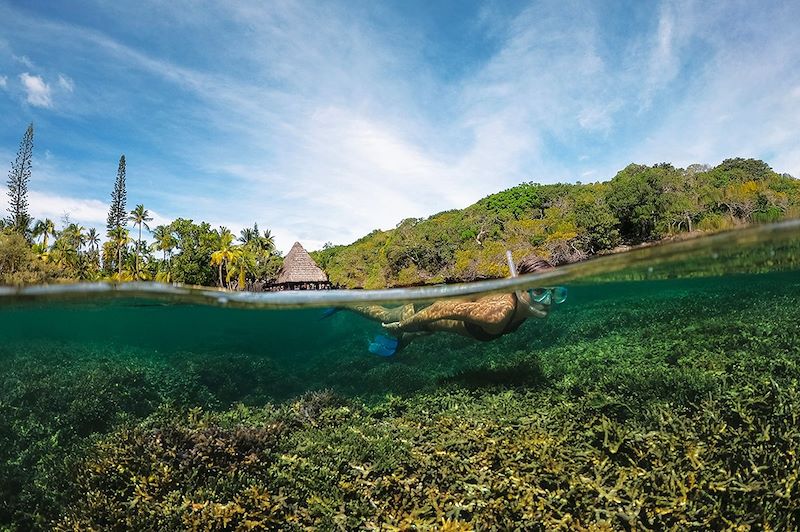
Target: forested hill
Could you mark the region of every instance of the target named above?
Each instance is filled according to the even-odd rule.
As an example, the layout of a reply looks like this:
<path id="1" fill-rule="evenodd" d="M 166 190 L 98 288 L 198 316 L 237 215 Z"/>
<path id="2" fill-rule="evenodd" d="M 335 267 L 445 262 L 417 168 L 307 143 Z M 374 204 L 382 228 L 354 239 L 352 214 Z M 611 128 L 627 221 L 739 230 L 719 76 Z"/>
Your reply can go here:
<path id="1" fill-rule="evenodd" d="M 626 244 L 634 244 L 692 231 L 715 231 L 747 223 L 776 221 L 783 218 L 800 217 L 800 181 L 787 174 L 778 174 L 761 160 L 736 158 L 726 160 L 714 168 L 694 164 L 683 170 L 666 163 L 649 166 L 631 164 L 609 181 L 589 184 L 546 184 L 526 183 L 489 196 L 462 210 L 445 211 L 427 218 L 408 218 L 389 231 L 377 230 L 349 245 L 329 246 L 312 254 L 334 284 L 350 288 L 376 288 L 507 276 L 505 250 L 511 249 L 516 259 L 534 251 L 556 263 L 572 262 Z"/>

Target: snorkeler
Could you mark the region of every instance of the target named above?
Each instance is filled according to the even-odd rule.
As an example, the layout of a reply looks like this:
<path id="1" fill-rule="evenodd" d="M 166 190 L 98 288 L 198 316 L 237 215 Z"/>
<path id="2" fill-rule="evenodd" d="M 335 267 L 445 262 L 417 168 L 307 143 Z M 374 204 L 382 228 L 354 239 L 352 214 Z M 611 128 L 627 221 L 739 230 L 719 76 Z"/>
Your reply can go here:
<path id="1" fill-rule="evenodd" d="M 384 327 L 393 337 L 379 336 L 370 344 L 370 352 L 388 357 L 406 345 L 415 337 L 436 332 L 446 332 L 458 334 L 480 341 L 490 341 L 517 330 L 528 317 L 545 318 L 549 313 L 552 304 L 564 302 L 567 291 L 562 287 L 549 288 L 536 288 L 521 292 L 483 296 L 473 300 L 441 300 L 417 311 L 413 305 L 390 308 L 375 305 L 354 307 L 350 309 L 370 319 L 382 322 Z M 511 270 L 513 275 L 545 271 L 554 268 L 549 262 L 532 254 L 520 262 L 517 268 Z M 509 261 L 510 268 L 513 263 Z"/>

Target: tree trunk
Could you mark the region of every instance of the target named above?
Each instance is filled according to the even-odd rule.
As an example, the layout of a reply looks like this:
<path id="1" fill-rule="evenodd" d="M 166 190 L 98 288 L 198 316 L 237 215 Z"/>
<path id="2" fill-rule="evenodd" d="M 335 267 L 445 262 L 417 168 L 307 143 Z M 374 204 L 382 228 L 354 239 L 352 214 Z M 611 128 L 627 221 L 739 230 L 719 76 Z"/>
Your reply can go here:
<path id="1" fill-rule="evenodd" d="M 218 270 L 219 278 L 219 283 L 220 287 L 223 287 L 222 272 L 222 267 L 223 261 L 220 261 Z"/>
<path id="2" fill-rule="evenodd" d="M 135 267 L 136 273 L 138 278 L 139 268 L 139 257 L 141 238 L 142 225 L 140 222 L 139 227 L 139 236 L 137 242 L 136 260 Z"/>

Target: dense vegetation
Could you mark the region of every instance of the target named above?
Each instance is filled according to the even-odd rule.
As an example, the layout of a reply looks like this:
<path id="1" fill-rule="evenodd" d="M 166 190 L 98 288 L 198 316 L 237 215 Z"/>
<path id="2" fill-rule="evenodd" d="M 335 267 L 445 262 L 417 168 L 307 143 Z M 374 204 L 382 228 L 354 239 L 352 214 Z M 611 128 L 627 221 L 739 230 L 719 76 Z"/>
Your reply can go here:
<path id="1" fill-rule="evenodd" d="M 350 245 L 330 246 L 311 254 L 336 286 L 348 288 L 376 288 L 500 277 L 506 274 L 505 250 L 510 249 L 518 258 L 534 251 L 556 263 L 572 262 L 625 245 L 651 241 L 695 231 L 716 231 L 744 224 L 773 221 L 800 216 L 800 180 L 776 173 L 763 161 L 737 158 L 724 161 L 714 168 L 696 164 L 682 170 L 665 163 L 653 166 L 629 165 L 608 182 L 588 184 L 523 184 L 487 197 L 466 209 L 443 212 L 424 219 L 405 219 L 390 231 L 377 230 Z M 0 264 L 0 285 L 71 280 L 152 280 L 241 289 L 260 289 L 273 281 L 283 263 L 270 231 L 259 232 L 258 225 L 242 230 L 238 242 L 228 228 L 212 229 L 208 223 L 182 219 L 152 229 L 153 244 L 145 245 L 142 231 L 153 218 L 142 204 L 127 212 L 126 159 L 121 155 L 110 203 L 104 244 L 94 228 L 87 230 L 65 217 L 59 230 L 51 219 L 33 221 L 28 213 L 27 186 L 32 174 L 33 124 L 24 135 L 8 178 L 9 214 L 0 224 L 0 254 L 11 254 L 17 259 Z M 12 234 L 20 235 L 35 253 L 26 253 L 22 242 Z M 134 225 L 134 236 L 128 228 L 128 221 Z"/>
<path id="2" fill-rule="evenodd" d="M 330 246 L 312 255 L 327 272 L 333 283 L 346 287 L 375 288 L 506 276 L 505 250 L 510 249 L 517 258 L 535 251 L 557 263 L 571 262 L 624 245 L 636 244 L 696 231 L 717 231 L 744 224 L 773 221 L 800 216 L 800 181 L 788 175 L 777 174 L 764 162 L 751 159 L 730 159 L 713 168 L 696 164 L 682 170 L 665 163 L 653 166 L 629 165 L 608 182 L 588 184 L 565 184 L 543 185 L 527 183 L 487 197 L 466 209 L 443 212 L 426 219 L 405 219 L 390 231 L 376 231 L 348 246 Z"/>
<path id="3" fill-rule="evenodd" d="M 486 345 L 446 335 L 421 339 L 392 361 L 366 356 L 362 345 L 365 323 L 355 316 L 341 313 L 326 323 L 291 314 L 272 317 L 307 322 L 313 337 L 330 327 L 337 339 L 313 354 L 294 344 L 260 345 L 256 338 L 225 337 L 232 349 L 176 351 L 159 341 L 157 349 L 83 342 L 75 345 L 42 341 L 0 346 L 0 528 L 181 530 L 347 528 L 402 530 L 413 526 L 454 530 L 526 528 L 701 529 L 737 528 L 794 529 L 800 525 L 800 418 L 800 341 L 797 273 L 736 278 L 574 287 L 570 302 L 544 321 L 528 324 L 514 335 Z M 245 330 L 266 317 L 217 310 L 193 325 L 201 328 L 213 323 L 225 331 L 243 319 Z M 145 337 L 144 322 L 127 323 Z"/>
<path id="4" fill-rule="evenodd" d="M 150 280 L 222 287 L 242 290 L 266 284 L 276 276 L 282 262 L 270 230 L 260 232 L 257 224 L 242 230 L 237 244 L 231 231 L 224 226 L 214 230 L 207 222 L 196 224 L 192 220 L 178 219 L 169 224 L 156 226 L 152 231 L 153 243 L 147 246 L 143 239 L 143 228 L 149 231 L 150 213 L 141 203 L 128 212 L 126 184 L 127 168 L 125 154 L 120 158 L 109 207 L 106 231 L 107 240 L 102 243 L 96 228 L 87 229 L 70 221 L 69 214 L 65 215 L 60 229 L 51 219 L 34 221 L 28 213 L 27 189 L 32 173 L 34 128 L 31 123 L 22 139 L 18 153 L 9 173 L 7 188 L 9 207 L 8 217 L 0 221 L 0 284 L 27 284 L 77 280 L 88 281 L 108 280 L 117 281 Z M 130 221 L 136 231 L 134 240 L 128 227 Z"/>

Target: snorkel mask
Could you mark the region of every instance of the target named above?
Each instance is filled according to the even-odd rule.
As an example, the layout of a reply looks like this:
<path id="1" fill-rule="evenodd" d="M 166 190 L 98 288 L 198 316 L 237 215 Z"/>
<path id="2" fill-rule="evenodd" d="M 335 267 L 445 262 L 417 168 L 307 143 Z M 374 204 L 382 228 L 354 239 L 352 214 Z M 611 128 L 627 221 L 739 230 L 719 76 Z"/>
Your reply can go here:
<path id="1" fill-rule="evenodd" d="M 566 287 L 559 286 L 555 287 L 535 288 L 526 290 L 531 300 L 544 305 L 559 304 L 565 302 L 567 295 L 567 291 Z"/>
<path id="2" fill-rule="evenodd" d="M 567 288 L 562 286 L 551 287 L 531 288 L 527 290 L 528 295 L 531 303 L 538 303 L 542 305 L 549 306 L 553 304 L 560 304 L 565 302 L 567 298 Z M 512 256 L 511 251 L 507 250 L 506 255 L 511 277 L 514 278 L 518 276 L 517 271 Z M 521 300 L 521 291 L 516 292 L 518 300 Z M 530 304 L 527 306 L 533 311 L 539 311 Z"/>

